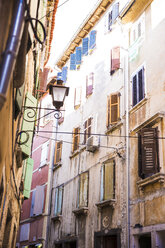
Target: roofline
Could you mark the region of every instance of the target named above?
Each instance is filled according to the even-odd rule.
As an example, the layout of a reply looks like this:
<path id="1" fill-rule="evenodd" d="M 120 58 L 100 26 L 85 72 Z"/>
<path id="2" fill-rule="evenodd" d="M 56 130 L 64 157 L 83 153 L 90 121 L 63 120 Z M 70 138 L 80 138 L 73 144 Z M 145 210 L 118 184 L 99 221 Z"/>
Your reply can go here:
<path id="1" fill-rule="evenodd" d="M 55 64 L 56 65 L 61 69 L 66 63 L 70 57 L 70 54 L 73 53 L 76 47 L 79 46 L 82 41 L 82 40 L 90 31 L 96 24 L 101 17 L 105 12 L 107 8 L 111 5 L 114 0 L 99 0 L 99 1 L 94 7 L 94 8 L 88 15 L 80 26 L 77 31 L 64 50 L 59 58 Z"/>

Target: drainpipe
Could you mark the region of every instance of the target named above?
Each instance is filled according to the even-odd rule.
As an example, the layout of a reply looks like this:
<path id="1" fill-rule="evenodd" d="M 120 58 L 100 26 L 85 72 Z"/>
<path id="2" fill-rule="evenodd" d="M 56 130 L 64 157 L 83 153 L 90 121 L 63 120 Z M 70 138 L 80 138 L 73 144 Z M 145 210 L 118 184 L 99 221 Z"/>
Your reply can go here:
<path id="1" fill-rule="evenodd" d="M 9 85 L 13 72 L 15 65 L 16 60 L 20 45 L 24 26 L 24 21 L 25 7 L 23 1 L 24 0 L 17 0 L 16 6 L 13 15 L 11 22 L 11 26 L 7 43 L 6 47 L 0 68 L 0 110 L 1 110 L 6 100 L 6 96 Z"/>
<path id="2" fill-rule="evenodd" d="M 125 49 L 126 53 L 125 52 L 124 69 L 124 79 L 125 97 L 125 102 L 126 120 L 126 124 L 125 128 L 126 136 L 126 203 L 127 221 L 127 248 L 130 248 L 130 151 L 129 132 L 129 75 L 128 56 L 128 51 L 129 50 Z"/>

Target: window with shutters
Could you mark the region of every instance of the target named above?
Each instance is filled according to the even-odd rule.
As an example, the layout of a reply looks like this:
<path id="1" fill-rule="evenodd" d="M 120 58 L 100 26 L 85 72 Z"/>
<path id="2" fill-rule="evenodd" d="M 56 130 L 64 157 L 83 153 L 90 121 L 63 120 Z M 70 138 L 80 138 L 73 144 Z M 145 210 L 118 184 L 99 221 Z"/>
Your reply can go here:
<path id="1" fill-rule="evenodd" d="M 76 89 L 75 87 L 74 100 L 74 108 L 76 109 L 80 107 L 81 103 L 81 95 L 82 91 L 81 87 L 77 87 Z"/>
<path id="2" fill-rule="evenodd" d="M 55 165 L 59 164 L 61 160 L 62 148 L 62 141 L 58 141 L 57 143 L 56 141 L 55 150 L 54 161 L 54 165 Z"/>
<path id="3" fill-rule="evenodd" d="M 87 207 L 88 205 L 88 184 L 89 176 L 88 172 L 85 172 L 81 174 L 79 178 L 79 197 L 78 208 Z"/>
<path id="4" fill-rule="evenodd" d="M 82 55 L 87 56 L 88 55 L 89 43 L 89 38 L 87 37 L 88 38 L 83 38 L 82 41 Z"/>
<path id="5" fill-rule="evenodd" d="M 58 187 L 57 187 L 55 191 L 55 199 L 54 212 L 54 216 L 57 216 L 62 214 L 62 210 L 63 196 L 64 187 L 63 185 Z"/>
<path id="6" fill-rule="evenodd" d="M 89 35 L 89 54 L 91 54 L 96 46 L 96 30 L 92 30 Z"/>
<path id="7" fill-rule="evenodd" d="M 111 49 L 111 62 L 110 75 L 113 75 L 116 70 L 120 69 L 120 47 L 115 47 Z"/>
<path id="8" fill-rule="evenodd" d="M 159 172 L 159 160 L 158 141 L 158 129 L 156 128 L 143 128 L 138 134 L 138 151 L 139 177 L 144 178 L 156 173 Z"/>
<path id="9" fill-rule="evenodd" d="M 139 40 L 140 41 L 144 36 L 145 28 L 145 16 L 143 12 L 143 15 L 135 22 L 131 28 L 130 33 L 130 44 L 131 46 L 136 42 L 137 44 Z"/>
<path id="10" fill-rule="evenodd" d="M 72 148 L 72 152 L 74 152 L 78 150 L 79 149 L 80 135 L 80 128 L 78 127 L 73 129 L 73 133 Z"/>
<path id="11" fill-rule="evenodd" d="M 107 97 L 107 121 L 106 125 L 108 129 L 111 126 L 116 124 L 120 119 L 120 93 L 118 92 L 119 93 L 111 94 L 111 95 Z"/>
<path id="12" fill-rule="evenodd" d="M 104 201 L 112 199 L 116 198 L 115 197 L 115 161 L 113 160 L 109 161 L 108 161 L 102 165 L 101 170 L 101 188 L 100 197 L 100 201 Z"/>
<path id="13" fill-rule="evenodd" d="M 76 54 L 71 54 L 70 57 L 70 70 L 76 70 Z"/>
<path id="14" fill-rule="evenodd" d="M 112 29 L 112 24 L 114 24 L 117 17 L 118 17 L 119 13 L 119 4 L 118 2 L 114 4 L 113 5 L 109 13 L 106 15 L 105 20 L 106 24 L 105 22 L 106 31 L 111 31 Z"/>
<path id="15" fill-rule="evenodd" d="M 86 97 L 89 97 L 93 92 L 94 77 L 94 73 L 92 71 L 90 74 L 86 76 Z"/>
<path id="16" fill-rule="evenodd" d="M 30 214 L 31 218 L 33 216 L 41 215 L 44 211 L 44 207 L 45 193 L 45 185 L 38 185 L 34 191 L 33 191 L 32 196 L 31 207 Z"/>
<path id="17" fill-rule="evenodd" d="M 92 122 L 92 118 L 91 117 L 87 119 L 84 123 L 84 143 L 85 145 L 87 140 L 91 135 Z"/>
<path id="18" fill-rule="evenodd" d="M 142 66 L 132 77 L 132 105 L 134 106 L 138 103 L 145 98 L 145 83 L 144 70 L 144 66 Z"/>
<path id="19" fill-rule="evenodd" d="M 49 141 L 48 141 L 43 144 L 42 145 L 41 158 L 40 163 L 40 167 L 45 166 L 48 162 L 48 154 L 49 148 L 48 150 L 49 146 Z"/>

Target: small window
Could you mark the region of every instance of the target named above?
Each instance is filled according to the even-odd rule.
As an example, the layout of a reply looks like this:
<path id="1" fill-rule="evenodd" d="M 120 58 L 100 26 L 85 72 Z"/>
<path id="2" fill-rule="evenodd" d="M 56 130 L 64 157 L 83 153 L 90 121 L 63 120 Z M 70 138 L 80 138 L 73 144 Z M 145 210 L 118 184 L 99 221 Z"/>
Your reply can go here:
<path id="1" fill-rule="evenodd" d="M 115 162 L 112 160 L 103 164 L 101 168 L 101 192 L 100 199 L 101 201 L 113 199 L 115 198 Z"/>
<path id="2" fill-rule="evenodd" d="M 115 21 L 119 14 L 119 3 L 115 3 L 115 5 L 114 3 L 110 12 L 109 11 L 107 18 L 106 16 L 108 23 L 108 30 L 111 31 L 112 27 L 112 25 Z"/>
<path id="3" fill-rule="evenodd" d="M 143 84 L 145 84 L 144 80 L 145 82 L 144 75 L 144 67 L 141 67 L 134 75 L 132 78 L 132 100 L 133 106 L 134 106 L 138 103 L 143 99 L 144 99 L 145 95 L 145 85 Z"/>
<path id="4" fill-rule="evenodd" d="M 62 214 L 62 210 L 63 196 L 64 187 L 63 185 L 58 187 L 57 186 L 55 193 L 55 204 L 54 211 L 54 215 L 57 216 Z"/>
<path id="5" fill-rule="evenodd" d="M 48 158 L 48 154 L 49 142 L 50 141 L 46 142 L 42 145 L 41 158 L 40 163 L 40 167 L 41 167 L 47 164 Z"/>
<path id="6" fill-rule="evenodd" d="M 55 149 L 54 164 L 54 165 L 59 163 L 61 160 L 62 146 L 62 141 L 58 141 L 60 142 L 56 142 Z"/>
<path id="7" fill-rule="evenodd" d="M 80 107 L 81 103 L 81 91 L 82 93 L 81 87 L 77 87 L 79 88 L 75 88 L 74 101 L 74 108 L 76 109 Z"/>
<path id="8" fill-rule="evenodd" d="M 79 201 L 78 206 L 79 208 L 83 207 L 87 207 L 88 205 L 88 181 L 89 175 L 88 177 L 88 172 L 84 172 L 86 173 L 82 173 L 80 176 L 79 181 Z"/>
<path id="9" fill-rule="evenodd" d="M 130 45 L 132 46 L 136 41 L 141 40 L 142 37 L 144 37 L 145 27 L 145 18 L 144 13 L 133 25 L 130 31 Z"/>
<path id="10" fill-rule="evenodd" d="M 31 216 L 38 215 L 42 214 L 44 211 L 44 207 L 45 191 L 45 185 L 40 185 L 36 186 L 35 192 L 34 190 L 33 192 L 31 206 Z"/>
<path id="11" fill-rule="evenodd" d="M 149 176 L 158 172 L 159 172 L 159 162 L 158 143 L 158 129 L 156 128 L 145 128 L 141 130 L 138 135 L 138 155 L 139 171 L 139 175 L 141 178 L 145 178 Z"/>
<path id="12" fill-rule="evenodd" d="M 90 74 L 86 76 L 86 97 L 90 96 L 93 92 L 94 77 L 94 73 L 92 71 Z"/>
<path id="13" fill-rule="evenodd" d="M 120 93 L 115 93 L 117 94 L 111 94 L 111 95 L 107 97 L 107 122 L 106 124 L 107 128 L 111 125 L 113 125 L 117 123 L 120 119 Z"/>
<path id="14" fill-rule="evenodd" d="M 89 119 L 85 121 L 84 126 L 84 143 L 85 145 L 87 140 L 91 135 L 92 122 L 92 118 L 89 118 Z"/>
<path id="15" fill-rule="evenodd" d="M 112 75 L 116 70 L 120 69 L 120 47 L 113 47 L 115 48 L 111 49 L 111 62 L 110 75 Z"/>
<path id="16" fill-rule="evenodd" d="M 74 128 L 73 133 L 73 137 L 72 148 L 72 152 L 74 152 L 79 149 L 80 134 L 80 128 L 78 127 L 76 128 Z"/>

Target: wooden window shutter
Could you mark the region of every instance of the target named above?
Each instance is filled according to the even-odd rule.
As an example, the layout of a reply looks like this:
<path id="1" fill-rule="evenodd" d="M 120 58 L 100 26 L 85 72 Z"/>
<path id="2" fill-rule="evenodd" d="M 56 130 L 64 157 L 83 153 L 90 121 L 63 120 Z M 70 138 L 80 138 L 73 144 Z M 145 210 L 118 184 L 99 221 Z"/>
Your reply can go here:
<path id="1" fill-rule="evenodd" d="M 85 144 L 87 140 L 91 135 L 91 130 L 92 122 L 92 118 L 90 117 L 89 119 L 84 122 L 84 144 Z"/>
<path id="2" fill-rule="evenodd" d="M 20 88 L 18 88 L 16 92 L 15 107 L 15 119 L 16 119 L 22 108 L 23 99 L 24 95 L 24 91 L 25 85 L 24 83 Z"/>
<path id="3" fill-rule="evenodd" d="M 84 55 L 88 55 L 88 47 L 89 39 L 87 38 L 83 38 L 82 41 L 82 54 Z"/>
<path id="4" fill-rule="evenodd" d="M 57 215 L 60 215 L 62 212 L 62 207 L 63 193 L 63 186 L 60 186 L 58 189 L 58 202 L 57 211 Z"/>
<path id="5" fill-rule="evenodd" d="M 116 70 L 120 68 L 120 47 L 113 47 L 115 48 L 111 49 L 111 67 L 110 74 L 112 75 Z"/>
<path id="6" fill-rule="evenodd" d="M 34 160 L 30 158 L 28 158 L 28 160 L 27 158 L 25 162 L 26 164 L 26 169 L 24 183 L 24 189 L 23 194 L 25 198 L 29 198 L 30 196 L 31 185 L 32 179 L 33 168 Z"/>
<path id="7" fill-rule="evenodd" d="M 38 215 L 43 213 L 44 201 L 45 195 L 44 190 L 45 192 L 45 186 L 43 185 L 39 185 L 37 186 L 36 187 L 35 200 L 34 202 L 33 215 Z"/>
<path id="8" fill-rule="evenodd" d="M 72 144 L 73 142 L 72 147 L 72 152 L 76 151 L 77 149 L 78 151 L 79 146 L 79 142 L 80 134 L 79 133 L 80 129 L 78 128 L 74 128 L 73 131 L 73 140 Z"/>
<path id="9" fill-rule="evenodd" d="M 60 142 L 56 142 L 55 148 L 55 152 L 54 163 L 55 164 L 61 161 L 62 146 L 62 141 L 58 141 Z"/>
<path id="10" fill-rule="evenodd" d="M 84 172 L 86 173 L 82 173 L 80 176 L 80 180 L 79 193 L 79 209 L 80 207 L 84 207 L 88 206 L 88 172 Z"/>
<path id="11" fill-rule="evenodd" d="M 76 55 L 75 54 L 71 54 L 70 57 L 70 70 L 76 70 Z"/>
<path id="12" fill-rule="evenodd" d="M 45 165 L 46 163 L 47 165 L 48 156 L 48 152 L 49 148 L 48 150 L 49 146 L 49 142 L 45 142 L 42 146 L 41 156 L 40 167 Z"/>
<path id="13" fill-rule="evenodd" d="M 155 128 L 145 128 L 140 131 L 141 138 L 141 145 L 142 163 L 141 169 L 143 175 L 155 173 L 159 171 L 159 165 L 158 152 L 158 148 L 157 129 Z"/>
<path id="14" fill-rule="evenodd" d="M 75 88 L 74 101 L 74 108 L 78 108 L 80 106 L 81 102 L 81 87 L 77 87 L 79 88 Z"/>
<path id="15" fill-rule="evenodd" d="M 119 93 L 115 94 L 110 95 L 110 124 L 114 124 L 118 122 L 119 121 L 120 113 L 120 97 Z"/>
<path id="16" fill-rule="evenodd" d="M 103 201 L 104 199 L 104 165 L 102 165 L 101 168 L 101 182 L 100 195 L 100 201 Z"/>
<path id="17" fill-rule="evenodd" d="M 137 96 L 137 75 L 135 75 L 132 80 L 132 90 L 133 94 L 132 92 L 133 100 L 133 106 L 135 106 L 136 105 L 138 101 Z"/>
<path id="18" fill-rule="evenodd" d="M 144 97 L 144 66 L 138 73 L 138 84 L 139 94 L 138 101 L 141 101 Z"/>
<path id="19" fill-rule="evenodd" d="M 66 66 L 62 68 L 62 75 L 61 76 L 64 83 L 66 83 L 67 79 L 67 74 L 68 66 L 67 68 Z"/>
<path id="20" fill-rule="evenodd" d="M 106 123 L 107 129 L 109 127 L 110 123 L 110 96 L 107 96 L 107 104 L 106 117 Z"/>
<path id="21" fill-rule="evenodd" d="M 104 200 L 112 199 L 114 198 L 114 194 L 115 178 L 115 169 L 114 162 L 113 160 L 107 163 L 105 163 L 104 168 Z"/>
<path id="22" fill-rule="evenodd" d="M 76 65 L 80 65 L 81 64 L 82 56 L 82 52 L 80 51 L 82 51 L 81 48 L 82 47 L 76 47 Z"/>
<path id="23" fill-rule="evenodd" d="M 92 71 L 90 74 L 86 76 L 86 97 L 87 97 L 93 93 L 93 89 L 94 79 L 94 74 Z"/>
<path id="24" fill-rule="evenodd" d="M 36 188 L 32 193 L 32 199 L 31 204 L 30 217 L 34 216 L 33 215 L 34 204 L 35 198 Z"/>
<path id="25" fill-rule="evenodd" d="M 28 141 L 27 138 L 27 134 L 23 132 L 21 135 L 20 142 L 22 143 L 21 146 L 22 151 L 23 155 L 23 159 L 25 159 L 30 156 L 31 152 L 31 147 L 32 143 L 33 133 L 35 121 L 35 117 L 33 109 L 25 108 L 24 113 L 22 124 L 22 126 L 21 130 L 24 131 L 28 131 Z M 36 107 L 37 105 L 37 99 L 28 92 L 26 95 L 25 106 L 26 107 Z M 29 117 L 34 116 L 31 118 Z M 27 139 L 27 143 L 26 141 Z"/>
<path id="26" fill-rule="evenodd" d="M 96 30 L 92 30 L 90 33 L 90 38 L 89 45 L 89 49 L 93 49 L 96 45 Z"/>
<path id="27" fill-rule="evenodd" d="M 119 3 L 117 3 L 113 5 L 112 12 L 112 25 L 118 16 L 119 14 Z"/>

